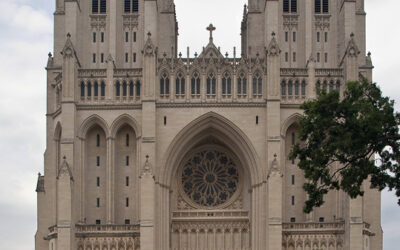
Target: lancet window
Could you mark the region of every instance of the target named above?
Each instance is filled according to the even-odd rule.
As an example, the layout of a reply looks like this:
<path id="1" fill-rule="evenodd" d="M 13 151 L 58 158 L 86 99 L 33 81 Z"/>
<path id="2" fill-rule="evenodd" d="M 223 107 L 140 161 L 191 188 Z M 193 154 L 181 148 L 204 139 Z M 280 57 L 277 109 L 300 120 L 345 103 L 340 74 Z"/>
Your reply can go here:
<path id="1" fill-rule="evenodd" d="M 137 81 L 136 84 L 136 97 L 140 97 L 141 93 L 141 85 L 140 81 Z"/>
<path id="2" fill-rule="evenodd" d="M 87 96 L 90 97 L 92 96 L 92 86 L 91 82 L 88 82 L 87 85 Z"/>
<path id="3" fill-rule="evenodd" d="M 288 83 L 288 96 L 292 96 L 293 94 L 293 82 L 290 80 Z"/>
<path id="4" fill-rule="evenodd" d="M 176 77 L 176 84 L 175 89 L 176 95 L 184 95 L 185 93 L 185 78 L 183 73 L 181 72 L 179 72 Z"/>
<path id="5" fill-rule="evenodd" d="M 237 84 L 238 95 L 246 95 L 247 93 L 247 79 L 245 74 L 243 73 L 245 72 L 241 72 L 239 75 L 238 79 Z"/>
<path id="6" fill-rule="evenodd" d="M 295 96 L 299 96 L 299 86 L 300 88 L 299 83 L 297 80 L 294 85 L 294 88 Z"/>
<path id="7" fill-rule="evenodd" d="M 83 81 L 80 83 L 80 93 L 81 97 L 84 97 L 85 95 L 85 85 Z"/>
<path id="8" fill-rule="evenodd" d="M 122 86 L 122 93 L 123 97 L 126 97 L 127 95 L 127 85 L 126 81 L 123 81 Z"/>
<path id="9" fill-rule="evenodd" d="M 99 95 L 99 86 L 97 80 L 94 84 L 94 97 L 98 97 Z"/>
<path id="10" fill-rule="evenodd" d="M 281 86 L 281 94 L 282 96 L 286 96 L 286 82 L 284 81 L 282 81 Z"/>
<path id="11" fill-rule="evenodd" d="M 283 12 L 286 13 L 293 12 L 291 13 L 296 13 L 297 11 L 297 0 L 283 0 Z"/>
<path id="12" fill-rule="evenodd" d="M 231 78 L 228 72 L 226 72 L 223 74 L 222 81 L 222 95 L 231 95 Z"/>
<path id="13" fill-rule="evenodd" d="M 258 95 L 262 95 L 262 76 L 258 73 L 260 72 L 256 72 L 253 77 L 253 94 L 254 96 Z"/>
<path id="14" fill-rule="evenodd" d="M 306 95 L 306 82 L 303 80 L 301 84 L 301 94 L 304 98 Z"/>
<path id="15" fill-rule="evenodd" d="M 115 85 L 115 93 L 116 97 L 120 97 L 120 90 L 121 86 L 119 81 L 117 81 Z"/>
<path id="16" fill-rule="evenodd" d="M 315 6 L 314 4 L 315 9 L 315 13 L 328 13 L 329 11 L 329 0 L 315 0 Z"/>
<path id="17" fill-rule="evenodd" d="M 169 85 L 170 81 L 169 83 L 169 77 L 165 71 L 160 78 L 160 95 L 163 96 L 169 95 L 169 87 L 170 89 Z"/>
<path id="18" fill-rule="evenodd" d="M 134 86 L 133 81 L 130 81 L 129 86 L 129 96 L 132 97 L 134 96 Z"/>
<path id="19" fill-rule="evenodd" d="M 210 73 L 207 78 L 207 84 L 206 88 L 207 87 L 206 91 L 207 95 L 215 95 L 216 93 L 216 79 L 214 74 L 212 73 Z"/>
<path id="20" fill-rule="evenodd" d="M 191 82 L 191 94 L 194 95 L 200 95 L 200 82 L 201 84 L 200 75 L 196 72 L 192 75 Z"/>

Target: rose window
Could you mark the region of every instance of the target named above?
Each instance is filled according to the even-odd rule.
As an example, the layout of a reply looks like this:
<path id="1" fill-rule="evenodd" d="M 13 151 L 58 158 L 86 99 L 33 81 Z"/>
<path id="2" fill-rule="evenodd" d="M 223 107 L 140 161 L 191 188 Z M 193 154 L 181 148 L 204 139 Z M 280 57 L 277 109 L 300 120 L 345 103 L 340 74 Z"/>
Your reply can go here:
<path id="1" fill-rule="evenodd" d="M 212 207 L 224 204 L 232 198 L 238 189 L 239 183 L 239 171 L 237 166 L 231 157 L 225 153 L 217 150 L 201 150 L 196 153 L 186 160 L 182 169 L 181 178 L 182 189 L 188 198 L 197 204 L 204 207 Z"/>

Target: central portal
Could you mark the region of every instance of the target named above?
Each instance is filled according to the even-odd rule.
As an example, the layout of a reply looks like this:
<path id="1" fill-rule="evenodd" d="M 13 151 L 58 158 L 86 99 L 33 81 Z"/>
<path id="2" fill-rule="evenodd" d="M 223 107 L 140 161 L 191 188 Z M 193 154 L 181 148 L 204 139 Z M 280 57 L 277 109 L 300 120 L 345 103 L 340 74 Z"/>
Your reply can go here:
<path id="1" fill-rule="evenodd" d="M 221 249 L 239 250 L 250 249 L 250 236 L 249 213 L 250 201 L 249 184 L 245 169 L 239 158 L 225 145 L 215 140 L 209 141 L 198 145 L 188 152 L 181 160 L 174 182 L 171 245 L 174 250 L 196 250 Z"/>

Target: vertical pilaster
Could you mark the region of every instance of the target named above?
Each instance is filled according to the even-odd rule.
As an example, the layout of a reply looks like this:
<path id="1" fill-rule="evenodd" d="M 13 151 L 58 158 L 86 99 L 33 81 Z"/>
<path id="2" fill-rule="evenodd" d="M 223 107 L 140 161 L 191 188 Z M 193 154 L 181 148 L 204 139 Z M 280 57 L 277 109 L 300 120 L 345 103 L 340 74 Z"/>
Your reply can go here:
<path id="1" fill-rule="evenodd" d="M 113 57 L 110 53 L 109 55 L 106 62 L 107 64 L 107 69 L 106 88 L 106 94 L 105 92 L 107 102 L 111 102 L 114 98 L 114 82 L 113 78 L 115 65 Z"/>
<path id="2" fill-rule="evenodd" d="M 308 69 L 308 81 L 306 87 L 306 98 L 309 99 L 315 99 L 316 97 L 316 87 L 315 68 L 315 58 L 311 55 L 308 61 L 307 67 Z"/>
<path id="3" fill-rule="evenodd" d="M 109 53 L 113 58 L 117 58 L 116 55 L 116 50 L 117 42 L 116 44 L 117 34 L 117 20 L 116 22 L 117 16 L 117 0 L 109 0 L 109 10 L 108 8 L 109 14 L 109 37 L 108 35 L 109 43 Z"/>
<path id="4" fill-rule="evenodd" d="M 306 58 L 311 56 L 313 52 L 312 47 L 313 49 L 313 40 L 314 42 L 313 35 L 313 11 L 314 7 L 313 2 L 315 1 L 309 0 L 305 0 L 305 56 Z"/>
<path id="5" fill-rule="evenodd" d="M 283 193 L 282 166 L 280 166 L 278 159 L 282 159 L 281 149 L 280 122 L 281 124 L 280 109 L 280 95 L 279 91 L 280 81 L 280 50 L 275 37 L 275 33 L 272 31 L 270 42 L 267 51 L 267 86 L 269 86 L 267 97 L 266 117 L 267 131 L 267 162 L 272 162 L 266 166 L 269 170 L 269 176 L 267 181 L 268 187 L 268 197 L 267 201 L 268 213 L 268 250 L 277 250 L 282 249 L 282 205 Z M 273 2 L 275 5 L 277 2 Z"/>
<path id="6" fill-rule="evenodd" d="M 108 140 L 107 141 L 106 148 L 107 146 L 106 169 L 106 178 L 107 182 L 106 183 L 106 218 L 107 224 L 114 224 L 115 222 L 114 206 L 115 202 L 114 197 L 114 163 L 115 156 L 114 154 L 115 142 L 114 138 L 110 137 L 106 139 Z"/>
<path id="7" fill-rule="evenodd" d="M 153 168 L 156 162 L 156 152 L 155 148 L 156 138 L 156 115 L 155 96 L 156 74 L 156 49 L 152 41 L 150 32 L 146 35 L 148 37 L 143 50 L 144 51 L 143 60 L 143 91 L 144 89 L 142 105 L 142 142 L 140 160 L 140 166 L 144 166 L 142 172 L 140 179 L 140 227 L 141 249 L 148 250 L 154 250 L 155 238 L 154 236 L 155 232 L 154 226 L 155 220 L 155 186 L 153 173 L 157 170 Z"/>

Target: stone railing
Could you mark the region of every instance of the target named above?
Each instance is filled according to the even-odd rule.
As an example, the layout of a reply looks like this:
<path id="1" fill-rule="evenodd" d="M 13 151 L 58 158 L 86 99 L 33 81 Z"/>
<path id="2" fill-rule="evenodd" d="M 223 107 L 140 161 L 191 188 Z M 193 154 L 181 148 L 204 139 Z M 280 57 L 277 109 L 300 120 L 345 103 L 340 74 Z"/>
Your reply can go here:
<path id="1" fill-rule="evenodd" d="M 75 232 L 78 250 L 107 249 L 120 249 L 133 250 L 140 249 L 140 233 L 139 224 L 133 225 L 76 225 Z"/>
<path id="2" fill-rule="evenodd" d="M 343 69 L 337 68 L 332 68 L 330 69 L 326 68 L 315 69 L 315 76 L 318 77 L 343 77 Z"/>
<path id="3" fill-rule="evenodd" d="M 339 250 L 343 249 L 344 243 L 344 222 L 334 222 L 330 223 L 284 223 L 282 227 L 283 227 L 283 250 L 296 249 L 326 249 Z"/>
<path id="4" fill-rule="evenodd" d="M 302 76 L 303 77 L 307 77 L 308 75 L 308 69 L 306 68 L 281 68 L 280 73 L 282 77 L 298 77 Z"/>

